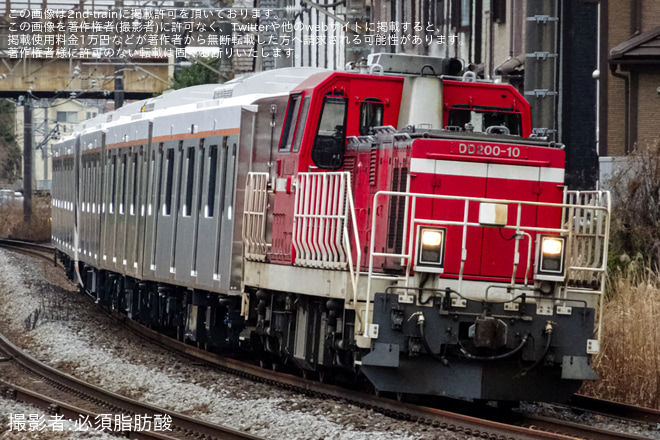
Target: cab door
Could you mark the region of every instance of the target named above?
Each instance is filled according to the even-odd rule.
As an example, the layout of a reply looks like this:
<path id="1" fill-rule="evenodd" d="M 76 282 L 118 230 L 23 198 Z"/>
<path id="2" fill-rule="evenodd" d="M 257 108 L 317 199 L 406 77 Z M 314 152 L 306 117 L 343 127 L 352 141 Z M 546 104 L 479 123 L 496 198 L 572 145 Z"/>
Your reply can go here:
<path id="1" fill-rule="evenodd" d="M 270 256 L 270 261 L 289 265 L 292 261 L 292 255 L 291 248 L 293 227 L 292 215 L 295 201 L 295 181 L 298 171 L 299 154 L 310 106 L 311 96 L 304 92 L 299 94 L 295 94 L 290 97 L 283 129 L 277 161 L 277 175 L 275 181 L 275 194 L 274 199 L 272 233 L 273 238 Z"/>

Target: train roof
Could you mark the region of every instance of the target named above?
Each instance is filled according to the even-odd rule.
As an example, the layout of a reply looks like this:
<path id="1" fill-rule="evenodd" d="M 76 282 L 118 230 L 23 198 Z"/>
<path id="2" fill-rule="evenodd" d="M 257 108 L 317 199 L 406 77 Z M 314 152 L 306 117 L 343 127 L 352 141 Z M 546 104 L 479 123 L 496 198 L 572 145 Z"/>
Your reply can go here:
<path id="1" fill-rule="evenodd" d="M 310 76 L 327 70 L 315 68 L 283 68 L 252 74 L 245 74 L 223 84 L 211 84 L 199 85 L 168 92 L 156 97 L 131 103 L 111 112 L 102 114 L 92 119 L 83 122 L 74 129 L 74 134 L 93 129 L 112 121 L 117 121 L 124 117 L 130 117 L 136 114 L 168 109 L 218 99 L 255 95 L 259 96 L 285 94 L 295 88 Z"/>

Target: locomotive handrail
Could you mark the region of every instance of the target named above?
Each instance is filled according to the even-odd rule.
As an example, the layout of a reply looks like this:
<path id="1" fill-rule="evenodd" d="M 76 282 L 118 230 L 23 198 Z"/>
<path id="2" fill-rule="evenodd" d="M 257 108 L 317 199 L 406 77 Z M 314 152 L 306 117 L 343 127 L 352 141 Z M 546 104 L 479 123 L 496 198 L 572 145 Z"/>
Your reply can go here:
<path id="1" fill-rule="evenodd" d="M 347 249 L 348 267 L 349 267 L 351 282 L 353 289 L 353 305 L 357 306 L 358 283 L 359 283 L 361 259 L 361 246 L 359 240 L 359 232 L 357 227 L 357 223 L 353 198 L 351 189 L 350 173 L 345 172 L 348 183 L 347 200 L 352 225 L 356 251 L 356 258 L 355 271 L 354 268 L 352 258 L 352 253 L 350 243 L 350 236 L 346 222 L 344 225 L 344 242 Z"/>
<path id="2" fill-rule="evenodd" d="M 243 242 L 245 246 L 245 253 L 246 257 L 263 261 L 265 259 L 267 250 L 270 244 L 266 242 L 265 234 L 266 232 L 266 219 L 268 200 L 268 192 L 267 188 L 268 184 L 269 174 L 267 173 L 249 172 L 246 181 L 246 187 L 243 217 L 242 236 Z"/>
<path id="3" fill-rule="evenodd" d="M 298 179 L 299 183 L 294 200 L 294 218 L 292 240 L 292 244 L 296 253 L 295 264 L 305 266 L 335 269 L 345 269 L 348 263 L 347 258 L 348 250 L 344 247 L 343 229 L 348 221 L 349 210 L 347 197 L 350 192 L 348 174 L 343 172 L 330 172 L 326 173 L 298 173 Z"/>
<path id="4" fill-rule="evenodd" d="M 352 196 L 350 172 L 331 172 L 327 173 L 298 173 L 299 182 L 294 201 L 294 228 L 291 241 L 296 254 L 296 264 L 334 269 L 345 269 L 348 265 L 353 293 L 353 303 L 357 304 L 358 287 L 360 274 L 361 252 L 354 203 Z M 268 173 L 250 172 L 247 177 L 242 237 L 245 248 L 245 258 L 260 261 L 265 261 L 267 251 L 271 244 L 267 243 L 265 235 L 266 227 Z M 356 251 L 356 266 L 353 262 L 349 221 L 352 223 L 353 235 Z"/>
<path id="5" fill-rule="evenodd" d="M 608 216 L 608 220 L 603 224 L 604 219 L 599 214 L 597 226 L 592 223 L 588 225 L 591 233 L 586 237 L 605 238 L 609 235 L 609 215 L 611 208 L 611 201 L 608 192 L 601 191 L 577 192 L 565 192 L 564 203 L 537 202 L 475 197 L 468 197 L 389 191 L 377 191 L 373 199 L 372 212 L 376 212 L 379 196 L 406 196 L 406 217 L 410 219 L 411 225 L 422 223 L 429 225 L 454 225 L 463 227 L 461 251 L 461 263 L 458 280 L 460 292 L 464 266 L 467 256 L 466 239 L 468 227 L 485 227 L 482 223 L 468 222 L 469 202 L 504 204 L 509 205 L 515 204 L 518 206 L 516 224 L 500 226 L 501 229 L 514 229 L 518 236 L 523 234 L 529 236 L 527 267 L 525 278 L 525 286 L 531 263 L 531 235 L 527 232 L 550 232 L 568 235 L 567 249 L 577 249 L 573 239 L 580 235 L 580 225 L 573 224 L 573 219 L 579 216 L 577 210 L 587 210 L 592 213 L 600 212 Z M 407 233 L 406 226 L 408 222 L 404 222 L 404 240 L 408 240 L 408 249 L 406 253 L 398 253 L 376 252 L 374 234 L 376 230 L 376 214 L 372 218 L 369 260 L 369 267 L 367 277 L 367 292 L 363 337 L 372 338 L 369 317 L 372 296 L 372 279 L 379 277 L 373 274 L 374 257 L 391 257 L 406 260 L 405 286 L 408 286 L 413 257 L 414 244 Z M 415 214 L 416 203 L 417 198 L 463 201 L 465 208 L 463 221 L 424 219 L 416 219 Z M 562 208 L 562 222 L 559 228 L 528 226 L 520 227 L 522 206 Z M 582 265 L 576 266 L 567 264 L 565 273 L 584 271 L 588 271 L 602 275 L 607 269 L 607 240 L 603 239 L 602 253 L 598 250 L 592 257 L 590 247 L 588 250 L 587 261 L 599 262 L 592 267 Z M 515 286 L 515 276 L 517 269 L 519 238 L 517 238 L 514 254 L 514 266 L 511 285 Z M 603 311 L 600 305 L 603 293 L 602 281 L 600 290 L 588 292 L 599 296 L 598 303 L 601 316 Z M 587 196 L 591 196 L 597 200 L 588 199 L 589 204 L 566 203 L 569 197 L 576 201 L 587 201 Z M 598 339 L 600 336 L 602 319 L 598 321 Z M 412 203 L 410 217 L 408 217 L 408 205 Z M 564 293 L 571 291 L 567 286 Z M 599 205 L 592 204 L 597 201 Z"/>
<path id="6" fill-rule="evenodd" d="M 588 198 L 595 198 L 595 201 L 606 205 L 608 214 L 611 209 L 611 199 L 609 191 L 566 191 L 564 193 L 564 200 L 565 202 L 571 199 L 575 202 L 572 206 L 577 205 L 578 201 L 582 200 L 586 202 Z M 605 225 L 602 255 L 603 267 L 599 271 L 605 272 L 606 270 L 608 252 L 610 223 L 609 218 Z M 599 313 L 597 333 L 599 342 L 602 329 L 603 306 L 599 307 Z M 585 268 L 577 267 L 579 268 L 571 267 L 570 270 L 578 271 L 591 270 Z M 598 220 L 597 231 L 602 227 L 602 220 L 599 215 Z M 600 292 L 601 298 L 604 290 L 604 283 L 601 281 Z M 574 216 L 567 214 L 570 222 Z M 567 289 L 564 290 L 566 296 L 569 291 L 575 291 Z M 577 206 L 592 206 L 585 203 Z M 593 222 L 590 226 L 591 233 L 593 231 Z M 589 254 L 589 258 L 591 249 L 589 248 Z M 566 218 L 562 215 L 562 219 Z M 597 232 L 593 235 L 597 236 Z"/>

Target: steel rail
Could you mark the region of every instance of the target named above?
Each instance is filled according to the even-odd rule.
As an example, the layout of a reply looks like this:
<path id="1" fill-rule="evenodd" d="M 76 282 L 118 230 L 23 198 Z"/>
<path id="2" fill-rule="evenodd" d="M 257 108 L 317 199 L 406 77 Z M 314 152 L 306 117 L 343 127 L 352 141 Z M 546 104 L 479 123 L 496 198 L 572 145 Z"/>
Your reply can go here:
<path id="1" fill-rule="evenodd" d="M 0 239 L 0 247 L 2 247 L 20 252 L 29 255 L 52 261 L 56 267 L 57 265 L 57 256 L 56 249 L 52 246 L 48 244 L 44 244 L 8 239 Z"/>
<path id="2" fill-rule="evenodd" d="M 607 400 L 599 399 L 583 395 L 575 394 L 569 401 L 570 408 L 580 408 L 590 412 L 608 417 L 635 422 L 643 422 L 656 429 L 660 430 L 660 411 L 655 409 L 630 405 Z"/>
<path id="3" fill-rule="evenodd" d="M 337 386 L 322 383 L 279 372 L 269 370 L 247 363 L 217 355 L 172 339 L 122 316 L 125 326 L 154 342 L 166 348 L 208 363 L 225 371 L 255 380 L 316 396 L 340 400 L 379 412 L 389 416 L 412 421 L 484 438 L 499 439 L 565 439 L 578 437 L 593 440 L 608 440 L 617 439 L 640 440 L 646 438 L 624 433 L 617 433 L 612 431 L 544 417 L 507 412 L 505 416 L 493 416 L 489 419 L 475 417 L 434 408 L 426 407 L 362 393 Z"/>
<path id="4" fill-rule="evenodd" d="M 610 429 L 599 428 L 588 426 L 573 422 L 535 415 L 519 415 L 516 423 L 534 429 L 540 429 L 552 432 L 560 432 L 567 436 L 587 439 L 592 440 L 610 440 L 617 439 L 640 440 L 649 438 L 626 433 L 615 432 Z"/>
<path id="5" fill-rule="evenodd" d="M 33 406 L 51 415 L 60 415 L 66 420 L 80 420 L 81 418 L 88 418 L 88 420 L 93 420 L 100 415 L 57 400 L 42 394 L 34 392 L 22 387 L 20 387 L 0 379 L 0 388 L 4 397 Z M 169 436 L 155 431 L 121 431 L 124 437 L 134 439 L 176 440 L 176 437 Z M 114 433 L 119 433 L 119 431 L 111 431 Z"/>
<path id="6" fill-rule="evenodd" d="M 83 394 L 96 401 L 103 402 L 112 408 L 116 408 L 118 412 L 152 416 L 166 414 L 171 417 L 171 423 L 174 432 L 181 431 L 207 437 L 234 440 L 264 440 L 260 437 L 222 426 L 202 421 L 155 406 L 131 399 L 87 383 L 67 374 L 48 366 L 22 351 L 5 337 L 0 334 L 0 350 L 3 351 L 22 367 L 58 384 L 63 387 L 75 392 Z M 10 386 L 15 395 L 25 399 L 26 403 L 44 401 L 48 398 L 39 397 L 38 393 L 26 393 L 24 389 L 19 392 L 18 387 Z M 75 407 L 64 405 L 60 402 L 52 402 L 47 405 L 54 404 L 66 411 L 71 410 L 73 415 L 87 415 L 87 412 L 75 412 Z M 144 431 L 130 431 L 131 438 L 143 438 Z M 149 436 L 144 438 L 174 438 L 168 436 L 162 437 Z M 161 434 L 157 432 L 153 434 Z"/>

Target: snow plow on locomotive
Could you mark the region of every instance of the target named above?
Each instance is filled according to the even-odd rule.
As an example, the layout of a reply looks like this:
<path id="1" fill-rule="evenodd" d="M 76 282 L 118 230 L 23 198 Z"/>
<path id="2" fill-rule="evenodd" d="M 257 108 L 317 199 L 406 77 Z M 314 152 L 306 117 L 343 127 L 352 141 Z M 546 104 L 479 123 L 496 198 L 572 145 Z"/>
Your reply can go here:
<path id="1" fill-rule="evenodd" d="M 54 160 L 53 240 L 74 275 L 101 303 L 172 336 L 214 351 L 229 346 L 250 348 L 266 358 L 295 363 L 304 372 L 359 371 L 380 391 L 492 400 L 566 400 L 585 379 L 595 379 L 590 357 L 599 350 L 599 311 L 603 291 L 609 229 L 609 194 L 605 192 L 570 192 L 564 186 L 564 147 L 531 137 L 530 106 L 513 87 L 448 76 L 456 70 L 456 60 L 383 54 L 370 58 L 370 74 L 293 68 L 266 72 L 219 86 L 203 86 L 138 103 L 83 124 L 56 148 Z"/>

